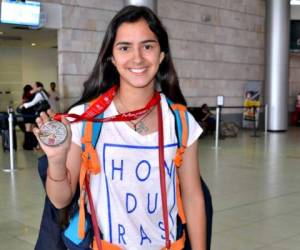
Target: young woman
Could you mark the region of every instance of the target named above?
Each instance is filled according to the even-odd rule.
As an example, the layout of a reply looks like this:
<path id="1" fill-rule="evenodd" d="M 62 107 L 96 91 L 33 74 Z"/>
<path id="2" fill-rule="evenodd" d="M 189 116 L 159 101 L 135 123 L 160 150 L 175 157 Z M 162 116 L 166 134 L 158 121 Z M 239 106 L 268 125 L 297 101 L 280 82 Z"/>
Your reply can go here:
<path id="1" fill-rule="evenodd" d="M 145 7 L 128 6 L 122 9 L 112 20 L 107 29 L 99 55 L 91 75 L 84 84 L 84 91 L 81 98 L 68 113 L 81 114 L 85 111 L 85 104 L 94 101 L 115 87 L 115 91 L 110 103 L 104 112 L 104 118 L 148 107 L 144 113 L 135 120 L 103 123 L 96 149 L 101 167 L 98 174 L 91 174 L 90 185 L 99 227 L 105 241 L 122 249 L 138 249 L 157 250 L 165 247 L 166 238 L 170 239 L 172 248 L 176 244 L 179 224 L 177 217 L 179 210 L 176 197 L 177 193 L 175 185 L 177 174 L 180 181 L 181 193 L 192 249 L 206 249 L 206 238 L 204 201 L 200 183 L 197 140 L 202 130 L 192 116 L 188 115 L 189 136 L 181 167 L 176 169 L 173 161 L 177 147 L 177 140 L 174 116 L 166 100 L 168 98 L 177 103 L 186 104 L 180 89 L 177 76 L 172 62 L 167 33 L 159 20 L 151 10 Z M 62 122 L 66 125 L 68 132 L 67 140 L 56 148 L 40 144 L 47 155 L 49 164 L 46 185 L 47 194 L 54 205 L 58 208 L 66 207 L 70 202 L 78 185 L 82 158 L 82 122 L 70 123 L 63 117 Z M 165 234 L 165 224 L 163 218 L 163 206 L 161 200 L 158 145 L 158 138 L 163 133 L 164 145 L 165 186 L 166 186 L 169 234 Z M 49 110 L 48 114 L 42 113 L 37 120 L 38 128 L 48 121 L 54 115 Z M 157 105 L 147 105 L 154 95 L 161 99 Z M 163 131 L 159 130 L 158 120 L 161 113 L 163 118 Z M 35 128 L 35 133 L 38 138 L 40 130 Z"/>
<path id="2" fill-rule="evenodd" d="M 24 136 L 23 149 L 28 150 L 33 150 L 37 145 L 37 141 L 34 136 L 32 132 L 33 127 L 35 123 L 35 119 L 34 112 L 31 108 L 26 108 L 28 109 L 20 109 L 20 110 L 24 116 L 24 122 L 25 126 L 24 131 Z M 24 86 L 23 91 L 22 100 L 22 104 L 32 101 L 34 97 L 34 93 L 30 92 L 34 89 L 31 85 L 28 84 Z"/>

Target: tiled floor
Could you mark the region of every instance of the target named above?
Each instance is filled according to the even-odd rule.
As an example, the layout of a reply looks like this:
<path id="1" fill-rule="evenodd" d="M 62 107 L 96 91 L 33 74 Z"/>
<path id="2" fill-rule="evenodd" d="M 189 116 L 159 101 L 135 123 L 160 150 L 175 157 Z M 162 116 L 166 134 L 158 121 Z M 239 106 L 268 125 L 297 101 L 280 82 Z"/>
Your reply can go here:
<path id="1" fill-rule="evenodd" d="M 213 138 L 209 137 L 200 140 L 200 161 L 202 174 L 209 186 L 212 193 L 215 213 L 213 229 L 212 250 L 300 250 L 300 128 L 291 128 L 288 133 L 273 133 L 256 138 L 252 137 L 250 132 L 241 132 L 238 137 L 220 141 L 220 148 L 215 150 Z M 37 157 L 42 154 L 38 152 L 24 152 L 19 145 L 16 155 L 16 165 L 19 170 L 12 174 L 0 171 L 0 250 L 26 250 L 33 249 L 39 225 L 44 196 L 43 189 L 36 170 Z M 0 152 L 1 168 L 9 168 L 9 154 Z"/>

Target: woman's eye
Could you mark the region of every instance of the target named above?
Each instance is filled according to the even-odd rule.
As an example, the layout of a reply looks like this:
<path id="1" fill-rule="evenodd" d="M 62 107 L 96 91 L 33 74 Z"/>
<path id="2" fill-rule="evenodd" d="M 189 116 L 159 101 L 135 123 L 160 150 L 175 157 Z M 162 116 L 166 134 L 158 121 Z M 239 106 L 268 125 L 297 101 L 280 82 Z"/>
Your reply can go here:
<path id="1" fill-rule="evenodd" d="M 147 50 L 149 50 L 153 48 L 153 46 L 148 44 L 144 45 L 144 48 Z"/>
<path id="2" fill-rule="evenodd" d="M 129 47 L 127 46 L 123 46 L 118 49 L 121 51 L 128 51 Z"/>

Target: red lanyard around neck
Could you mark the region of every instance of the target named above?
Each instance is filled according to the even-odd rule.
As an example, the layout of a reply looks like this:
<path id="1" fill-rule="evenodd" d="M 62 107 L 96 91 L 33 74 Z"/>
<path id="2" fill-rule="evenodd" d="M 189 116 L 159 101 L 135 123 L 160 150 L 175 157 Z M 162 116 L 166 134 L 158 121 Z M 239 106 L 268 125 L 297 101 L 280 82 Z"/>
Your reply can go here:
<path id="1" fill-rule="evenodd" d="M 109 90 L 96 99 L 83 114 L 79 115 L 75 114 L 63 114 L 59 113 L 55 114 L 54 119 L 60 121 L 62 116 L 72 118 L 75 120 L 69 121 L 72 123 L 80 121 L 106 122 L 121 121 L 126 121 L 135 120 L 149 111 L 153 106 L 157 105 L 160 101 L 160 94 L 157 92 L 155 92 L 152 98 L 146 105 L 144 108 L 133 111 L 128 112 L 119 114 L 114 116 L 103 118 L 94 118 L 98 115 L 104 112 L 108 107 L 111 103 L 116 93 L 117 88 L 114 86 Z"/>
<path id="2" fill-rule="evenodd" d="M 166 249 L 170 249 L 171 241 L 170 243 L 169 234 L 168 211 L 167 202 L 167 198 L 166 183 L 165 178 L 164 157 L 164 139 L 163 124 L 163 120 L 161 104 L 160 102 L 157 106 L 158 114 L 158 134 L 159 154 L 159 163 L 160 181 L 161 195 L 163 214 L 163 218 L 165 233 L 165 239 Z"/>

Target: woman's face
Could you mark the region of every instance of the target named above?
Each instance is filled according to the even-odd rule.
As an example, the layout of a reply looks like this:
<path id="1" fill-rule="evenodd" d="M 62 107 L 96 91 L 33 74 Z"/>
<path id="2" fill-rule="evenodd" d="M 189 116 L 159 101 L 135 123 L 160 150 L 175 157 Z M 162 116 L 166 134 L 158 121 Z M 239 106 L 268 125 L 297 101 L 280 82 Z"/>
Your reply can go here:
<path id="1" fill-rule="evenodd" d="M 164 57 L 164 53 L 161 51 L 159 43 L 155 34 L 150 29 L 147 23 L 143 18 L 138 21 L 133 23 L 128 23 L 128 22 L 121 24 L 117 31 L 113 47 L 113 54 L 112 61 L 120 75 L 120 85 L 127 85 L 135 88 L 154 87 L 154 80 L 160 64 Z"/>

